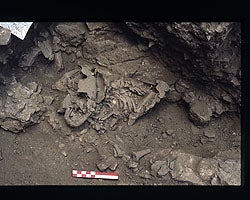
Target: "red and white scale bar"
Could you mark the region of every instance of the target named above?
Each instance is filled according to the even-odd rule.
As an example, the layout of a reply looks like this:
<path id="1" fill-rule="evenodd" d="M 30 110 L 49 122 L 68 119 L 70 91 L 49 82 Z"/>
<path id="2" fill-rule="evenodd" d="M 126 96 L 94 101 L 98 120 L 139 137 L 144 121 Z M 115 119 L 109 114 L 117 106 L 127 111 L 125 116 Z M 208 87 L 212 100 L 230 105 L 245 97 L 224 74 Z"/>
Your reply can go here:
<path id="1" fill-rule="evenodd" d="M 86 178 L 103 179 L 118 179 L 118 173 L 112 172 L 101 172 L 89 171 L 73 170 L 72 171 L 72 175 L 73 177 L 82 178 Z"/>

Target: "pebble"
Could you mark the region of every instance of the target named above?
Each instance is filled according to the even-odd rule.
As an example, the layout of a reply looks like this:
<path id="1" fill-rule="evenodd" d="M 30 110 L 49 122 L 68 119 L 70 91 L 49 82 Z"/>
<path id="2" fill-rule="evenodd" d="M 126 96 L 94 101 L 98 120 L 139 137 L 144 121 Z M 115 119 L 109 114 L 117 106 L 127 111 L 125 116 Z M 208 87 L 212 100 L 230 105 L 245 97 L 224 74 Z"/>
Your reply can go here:
<path id="1" fill-rule="evenodd" d="M 59 144 L 59 148 L 64 148 L 65 146 L 65 144 L 61 143 Z"/>
<path id="2" fill-rule="evenodd" d="M 70 141 L 74 141 L 75 140 L 75 136 L 74 135 L 70 135 L 69 141 L 70 139 Z"/>
<path id="3" fill-rule="evenodd" d="M 0 151 L 0 160 L 3 160 L 2 153 L 2 151 Z"/>
<path id="4" fill-rule="evenodd" d="M 208 138 L 214 138 L 215 136 L 215 132 L 214 131 L 209 129 L 205 129 L 203 132 L 205 137 L 206 136 Z"/>
<path id="5" fill-rule="evenodd" d="M 61 154 L 66 157 L 67 157 L 68 153 L 67 155 L 66 151 L 61 151 Z"/>
<path id="6" fill-rule="evenodd" d="M 206 139 L 202 137 L 200 140 L 201 144 L 205 144 L 207 140 L 208 139 Z"/>
<path id="7" fill-rule="evenodd" d="M 162 135 L 163 138 L 167 138 L 168 136 L 169 135 L 164 132 Z"/>
<path id="8" fill-rule="evenodd" d="M 174 131 L 171 129 L 166 131 L 167 135 L 172 135 Z"/>
<path id="9" fill-rule="evenodd" d="M 131 159 L 128 165 L 129 168 L 136 168 L 138 165 L 138 163 L 132 160 Z"/>
<path id="10" fill-rule="evenodd" d="M 88 147 L 87 146 L 86 151 L 88 153 L 92 151 L 92 148 Z"/>

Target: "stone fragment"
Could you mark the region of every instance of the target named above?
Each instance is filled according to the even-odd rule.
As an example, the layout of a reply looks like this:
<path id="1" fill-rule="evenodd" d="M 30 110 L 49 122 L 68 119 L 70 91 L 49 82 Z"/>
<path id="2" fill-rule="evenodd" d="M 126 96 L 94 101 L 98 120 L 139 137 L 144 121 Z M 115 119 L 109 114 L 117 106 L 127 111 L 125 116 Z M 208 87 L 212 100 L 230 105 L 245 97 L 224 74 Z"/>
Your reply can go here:
<path id="1" fill-rule="evenodd" d="M 37 92 L 38 88 L 38 84 L 35 82 L 29 82 L 28 84 L 27 82 L 27 87 L 34 92 Z"/>
<path id="2" fill-rule="evenodd" d="M 162 165 L 157 173 L 159 176 L 163 176 L 169 173 L 170 171 L 170 170 L 167 164 L 166 163 Z"/>
<path id="3" fill-rule="evenodd" d="M 54 100 L 54 97 L 50 96 L 43 96 L 44 102 L 46 105 L 51 105 Z"/>
<path id="4" fill-rule="evenodd" d="M 104 162 L 101 162 L 97 164 L 98 169 L 101 171 L 105 171 L 109 166 Z"/>
<path id="5" fill-rule="evenodd" d="M 175 83 L 175 87 L 176 91 L 180 93 L 184 93 L 188 88 L 189 90 L 189 86 L 181 80 L 180 80 Z"/>
<path id="6" fill-rule="evenodd" d="M 173 136 L 174 130 L 170 129 L 166 131 L 167 135 L 171 136 L 172 134 Z"/>
<path id="7" fill-rule="evenodd" d="M 212 111 L 210 107 L 208 106 L 206 102 L 201 101 L 197 101 L 199 102 L 196 102 L 192 105 L 191 106 L 189 113 L 190 114 L 190 118 L 196 126 L 197 125 L 204 125 L 208 123 L 209 123 L 210 120 L 212 115 Z"/>
<path id="8" fill-rule="evenodd" d="M 65 147 L 65 144 L 61 143 L 59 143 L 59 148 L 61 149 Z"/>
<path id="9" fill-rule="evenodd" d="M 61 153 L 64 157 L 67 157 L 68 155 L 66 151 L 62 150 Z"/>
<path id="10" fill-rule="evenodd" d="M 158 174 L 159 171 L 163 165 L 167 165 L 167 162 L 163 160 L 158 160 L 156 161 L 152 164 L 150 168 L 151 168 L 151 175 L 156 176 L 154 175 Z"/>
<path id="11" fill-rule="evenodd" d="M 40 41 L 39 40 L 37 44 L 45 58 L 49 60 L 50 61 L 52 61 L 54 58 L 54 54 L 52 48 L 52 44 L 50 40 L 49 39 L 45 39 L 47 40 Z"/>
<path id="12" fill-rule="evenodd" d="M 85 35 L 86 29 L 84 25 L 84 23 L 80 23 L 76 22 L 72 23 L 73 22 L 69 23 L 59 23 L 59 24 L 55 26 L 55 31 L 59 34 L 60 34 L 62 39 L 66 42 L 67 42 L 75 47 L 80 45 L 85 39 Z"/>
<path id="13" fill-rule="evenodd" d="M 58 72 L 61 72 L 64 68 L 62 55 L 61 51 L 59 51 L 55 53 L 54 56 L 54 64 L 56 67 Z"/>
<path id="14" fill-rule="evenodd" d="M 203 130 L 204 134 L 204 136 L 206 136 L 208 138 L 215 138 L 215 134 L 214 130 L 212 130 L 207 128 Z"/>
<path id="15" fill-rule="evenodd" d="M 19 67 L 29 67 L 33 65 L 37 57 L 42 53 L 40 48 L 38 47 L 32 47 L 28 49 L 23 53 L 25 54 L 22 54 L 19 60 L 19 64 L 18 62 Z"/>
<path id="16" fill-rule="evenodd" d="M 139 163 L 132 160 L 129 160 L 128 166 L 131 170 L 131 168 L 134 169 L 132 168 L 137 168 L 138 164 Z"/>
<path id="17" fill-rule="evenodd" d="M 180 93 L 179 93 L 175 90 L 169 90 L 166 94 L 166 100 L 169 102 L 174 103 L 180 101 L 182 97 Z"/>

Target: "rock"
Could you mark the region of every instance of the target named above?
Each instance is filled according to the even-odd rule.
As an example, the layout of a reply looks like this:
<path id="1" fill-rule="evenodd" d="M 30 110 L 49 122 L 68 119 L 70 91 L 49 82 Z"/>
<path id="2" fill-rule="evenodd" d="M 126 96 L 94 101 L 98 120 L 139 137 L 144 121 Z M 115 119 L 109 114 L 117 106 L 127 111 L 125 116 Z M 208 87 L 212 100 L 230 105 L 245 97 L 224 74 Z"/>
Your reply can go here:
<path id="1" fill-rule="evenodd" d="M 169 89 L 169 87 L 167 83 L 163 81 L 159 80 L 156 80 L 157 85 L 156 88 L 159 93 L 159 98 L 163 98 L 165 95 L 165 94 Z"/>
<path id="2" fill-rule="evenodd" d="M 61 149 L 65 147 L 65 144 L 61 143 L 59 143 L 59 148 Z"/>
<path id="3" fill-rule="evenodd" d="M 132 159 L 138 162 L 142 157 L 152 152 L 151 151 L 150 149 L 144 149 L 146 150 L 142 150 L 137 152 L 133 152 L 132 155 Z"/>
<path id="4" fill-rule="evenodd" d="M 208 129 L 204 129 L 203 132 L 204 132 L 204 136 L 206 136 L 208 138 L 215 138 L 215 134 L 214 130 Z"/>
<path id="5" fill-rule="evenodd" d="M 29 67 L 33 65 L 37 57 L 42 53 L 40 48 L 38 47 L 32 47 L 28 49 L 20 56 L 19 63 L 18 62 L 19 67 Z"/>
<path id="6" fill-rule="evenodd" d="M 65 157 L 69 156 L 68 155 L 67 152 L 63 150 L 62 152 L 61 150 L 61 154 Z"/>
<path id="7" fill-rule="evenodd" d="M 173 136 L 174 130 L 170 129 L 166 131 L 167 135 L 171 136 L 172 134 Z"/>
<path id="8" fill-rule="evenodd" d="M 104 162 L 101 162 L 97 164 L 98 169 L 101 171 L 105 171 L 109 166 Z"/>
<path id="9" fill-rule="evenodd" d="M 89 30 L 92 31 L 99 30 L 104 28 L 107 27 L 107 23 L 97 22 L 87 22 L 86 24 Z"/>
<path id="10" fill-rule="evenodd" d="M 195 135 L 199 135 L 201 132 L 201 130 L 199 128 L 192 124 L 190 124 L 192 133 Z"/>
<path id="11" fill-rule="evenodd" d="M 126 162 L 130 160 L 132 158 L 128 155 L 124 154 L 123 153 L 122 160 Z"/>
<path id="12" fill-rule="evenodd" d="M 29 82 L 28 84 L 27 82 L 27 87 L 34 92 L 37 92 L 38 90 L 38 84 L 35 82 Z"/>
<path id="13" fill-rule="evenodd" d="M 68 89 L 73 89 L 75 84 L 75 82 L 79 81 L 79 80 L 81 77 L 80 71 L 77 69 L 75 69 L 65 73 L 56 83 L 52 85 L 52 89 L 61 91 L 66 92 L 67 92 Z"/>
<path id="14" fill-rule="evenodd" d="M 49 60 L 50 61 L 54 60 L 54 54 L 52 50 L 52 44 L 50 40 L 49 39 L 45 39 L 47 40 L 40 41 L 39 40 L 37 44 L 45 58 Z"/>
<path id="15" fill-rule="evenodd" d="M 62 128 L 61 127 L 61 125 L 59 120 L 57 116 L 57 114 L 54 110 L 50 110 L 47 115 L 49 117 L 48 122 L 54 130 Z"/>
<path id="16" fill-rule="evenodd" d="M 131 170 L 131 168 L 134 169 L 132 168 L 137 168 L 138 164 L 139 163 L 132 160 L 129 160 L 128 166 Z"/>
<path id="17" fill-rule="evenodd" d="M 224 90 L 236 97 L 233 101 L 229 98 L 225 101 L 230 101 L 229 104 L 240 109 L 241 103 L 240 81 L 239 81 L 238 73 L 241 68 L 241 24 L 237 22 L 230 23 L 226 22 L 203 22 L 199 23 L 187 22 L 181 22 L 171 23 L 167 22 L 153 23 L 144 23 L 126 22 L 125 24 L 130 31 L 142 38 L 145 43 L 152 41 L 157 44 L 155 46 L 159 52 L 159 58 L 161 57 L 163 62 L 170 63 L 170 69 L 177 71 L 182 75 L 185 76 L 185 80 L 191 81 L 195 80 L 199 84 L 208 88 L 204 93 L 209 93 L 218 90 L 219 92 L 213 96 L 216 98 L 220 98 L 220 93 Z M 179 92 L 183 92 L 182 88 Z M 168 60 L 171 56 L 171 61 Z"/>
<path id="18" fill-rule="evenodd" d="M 176 180 L 181 181 L 188 182 L 197 185 L 206 185 L 198 175 L 195 170 L 197 165 L 201 159 L 202 158 L 193 155 L 184 153 L 180 151 L 174 151 L 170 153 L 172 155 L 171 159 L 174 164 L 170 167 L 174 169 L 170 171 L 171 177 Z"/>
<path id="19" fill-rule="evenodd" d="M 151 179 L 152 178 L 148 170 L 146 170 L 144 171 L 140 173 L 139 172 L 139 177 L 146 179 Z"/>
<path id="20" fill-rule="evenodd" d="M 167 161 L 159 160 L 156 161 L 152 164 L 150 168 L 151 168 L 151 175 L 156 176 L 154 175 L 158 174 L 159 171 L 163 165 L 167 165 L 168 164 Z M 166 167 L 163 167 L 163 170 L 159 173 L 161 174 L 164 173 L 165 170 L 164 169 Z"/>
<path id="21" fill-rule="evenodd" d="M 51 105 L 54 100 L 55 99 L 51 96 L 43 96 L 44 102 L 46 105 Z"/>
<path id="22" fill-rule="evenodd" d="M 189 90 L 189 86 L 185 83 L 183 82 L 185 81 L 180 80 L 176 82 L 175 83 L 175 87 L 176 91 L 180 93 L 184 93 L 188 88 Z"/>
<path id="23" fill-rule="evenodd" d="M 194 102 L 196 98 L 194 92 L 185 92 L 182 97 L 182 98 L 186 103 L 190 104 Z"/>
<path id="24" fill-rule="evenodd" d="M 168 136 L 169 135 L 164 132 L 162 134 L 163 139 L 164 138 L 167 138 Z"/>
<path id="25" fill-rule="evenodd" d="M 115 158 L 111 156 L 112 157 L 107 158 L 106 160 L 102 161 L 101 162 L 97 164 L 98 169 L 102 171 L 106 170 L 108 168 L 113 171 L 115 171 L 118 165 L 118 164 Z"/>
<path id="26" fill-rule="evenodd" d="M 84 23 L 79 23 L 73 22 L 75 23 L 70 22 L 72 23 L 59 23 L 59 24 L 55 26 L 55 31 L 60 35 L 63 40 L 63 41 L 67 42 L 72 45 L 76 47 L 80 45 L 85 39 L 85 35 L 86 29 L 84 25 Z"/>
<path id="27" fill-rule="evenodd" d="M 54 64 L 56 67 L 58 72 L 61 72 L 64 68 L 62 55 L 61 51 L 59 51 L 55 53 L 54 56 Z"/>
<path id="28" fill-rule="evenodd" d="M 200 140 L 201 144 L 205 144 L 208 140 L 206 138 L 202 137 Z"/>
<path id="29" fill-rule="evenodd" d="M 158 172 L 156 173 L 160 176 L 163 176 L 167 174 L 169 174 L 167 173 L 171 171 L 170 170 L 167 164 L 163 164 L 160 168 Z"/>
<path id="30" fill-rule="evenodd" d="M 167 92 L 166 95 L 166 99 L 169 103 L 170 102 L 174 103 L 180 101 L 182 97 L 180 93 L 179 93 L 175 90 L 171 90 Z"/>
<path id="31" fill-rule="evenodd" d="M 1 27 L 0 28 L 0 46 L 4 45 L 8 45 L 10 43 L 11 39 L 11 31 L 8 29 Z"/>
<path id="32" fill-rule="evenodd" d="M 0 106 L 0 126 L 4 129 L 12 132 L 17 133 L 21 131 L 26 127 L 30 126 L 39 122 L 43 112 L 45 111 L 42 96 L 39 94 L 42 90 L 35 92 L 29 88 L 14 80 L 14 81 L 10 83 L 7 90 L 7 94 L 13 93 L 11 96 L 7 96 Z"/>
<path id="33" fill-rule="evenodd" d="M 190 114 L 190 118 L 193 122 L 194 124 L 199 125 L 204 125 L 208 123 L 209 123 L 210 120 L 212 115 L 212 111 L 210 107 L 205 103 L 207 102 L 200 101 L 195 103 L 191 106 L 189 113 Z"/>

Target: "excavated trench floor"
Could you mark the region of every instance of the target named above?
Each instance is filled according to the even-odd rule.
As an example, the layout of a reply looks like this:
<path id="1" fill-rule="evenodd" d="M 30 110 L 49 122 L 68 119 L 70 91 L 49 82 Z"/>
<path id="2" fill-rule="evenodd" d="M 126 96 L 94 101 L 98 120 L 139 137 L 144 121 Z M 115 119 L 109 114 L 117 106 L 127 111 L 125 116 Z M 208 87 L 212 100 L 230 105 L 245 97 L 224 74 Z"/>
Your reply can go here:
<path id="1" fill-rule="evenodd" d="M 197 178 L 199 171 L 197 165 L 188 160 L 182 162 L 179 158 L 184 155 L 185 159 L 190 155 L 194 159 L 213 159 L 218 155 L 222 155 L 223 164 L 228 159 L 240 161 L 241 147 L 241 119 L 235 113 L 224 113 L 217 118 L 211 118 L 209 124 L 203 127 L 196 127 L 189 118 L 189 108 L 182 100 L 177 102 L 169 102 L 163 97 L 151 108 L 147 110 L 137 119 L 133 125 L 129 125 L 126 118 L 119 119 L 113 128 L 108 127 L 104 132 L 98 131 L 89 120 L 78 127 L 69 127 L 65 120 L 64 115 L 56 113 L 67 93 L 51 88 L 65 73 L 75 69 L 79 69 L 79 61 L 91 66 L 108 68 L 125 76 L 129 74 L 138 74 L 137 80 L 149 82 L 163 81 L 172 86 L 180 76 L 173 73 L 165 66 L 148 52 L 139 50 L 138 45 L 128 40 L 122 32 L 108 31 L 93 28 L 96 32 L 89 36 L 83 45 L 82 57 L 78 57 L 71 53 L 62 52 L 62 57 L 64 69 L 60 70 L 41 56 L 37 58 L 32 67 L 24 71 L 21 67 L 11 66 L 13 70 L 7 73 L 3 73 L 7 78 L 14 75 L 17 81 L 26 87 L 29 82 L 35 82 L 42 87 L 40 95 L 53 97 L 53 102 L 47 106 L 47 110 L 42 115 L 37 124 L 28 127 L 17 134 L 0 128 L 0 185 L 174 185 L 215 184 L 220 180 L 222 184 L 239 184 L 237 176 L 241 174 L 232 175 L 231 171 L 236 168 L 228 164 L 228 176 L 212 173 L 208 179 Z M 92 171 L 118 172 L 119 180 L 73 178 L 72 169 Z M 5 98 L 6 86 L 1 86 L 1 100 Z M 183 154 L 176 153 L 178 159 L 170 157 L 171 152 L 183 152 Z M 170 164 L 174 160 L 178 160 L 179 164 Z M 97 59 L 97 63 L 92 62 L 92 58 Z M 164 168 L 163 162 L 169 162 Z M 192 169 L 192 173 L 184 169 Z M 178 168 L 181 164 L 185 168 Z M 86 50 L 88 56 L 84 55 Z"/>

